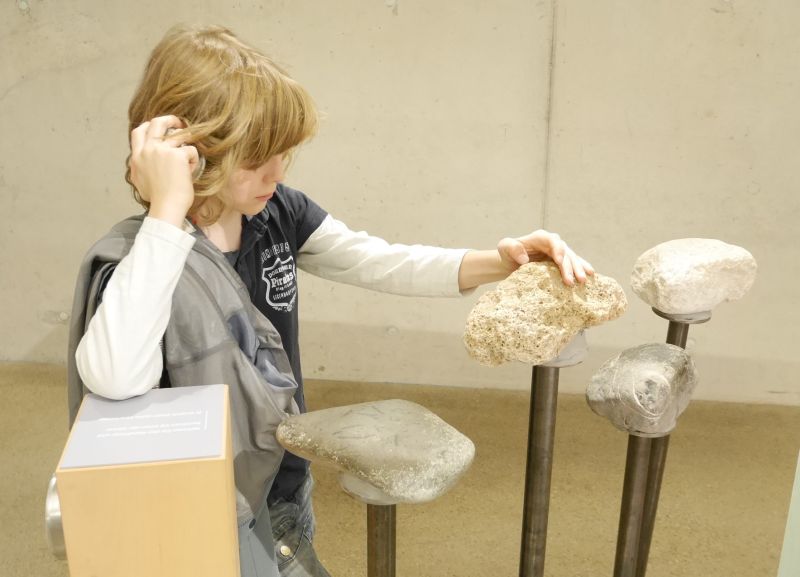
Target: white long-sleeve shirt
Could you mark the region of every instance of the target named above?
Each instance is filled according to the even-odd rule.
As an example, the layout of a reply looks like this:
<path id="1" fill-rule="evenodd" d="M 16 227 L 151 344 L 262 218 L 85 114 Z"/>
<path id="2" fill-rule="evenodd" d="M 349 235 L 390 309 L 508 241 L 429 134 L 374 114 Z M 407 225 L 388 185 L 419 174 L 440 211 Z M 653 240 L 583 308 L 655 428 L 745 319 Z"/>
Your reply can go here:
<path id="1" fill-rule="evenodd" d="M 165 222 L 147 217 L 144 221 L 129 254 L 120 261 L 105 288 L 102 300 L 76 351 L 77 367 L 82 380 L 90 390 L 104 397 L 122 399 L 145 393 L 159 382 L 163 369 L 160 340 L 168 324 L 173 294 L 187 257 L 195 241 L 192 235 Z M 298 250 L 297 265 L 306 272 L 331 280 L 389 293 L 416 296 L 459 296 L 458 271 L 466 249 L 448 249 L 418 245 L 392 244 L 363 232 L 355 232 L 328 215 Z"/>

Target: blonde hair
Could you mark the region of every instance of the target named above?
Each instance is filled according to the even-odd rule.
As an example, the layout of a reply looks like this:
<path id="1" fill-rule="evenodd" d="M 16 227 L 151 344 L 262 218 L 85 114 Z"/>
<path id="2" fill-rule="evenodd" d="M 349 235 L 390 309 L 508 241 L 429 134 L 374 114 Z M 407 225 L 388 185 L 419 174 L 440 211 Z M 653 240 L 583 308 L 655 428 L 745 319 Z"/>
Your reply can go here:
<path id="1" fill-rule="evenodd" d="M 205 171 L 194 184 L 195 201 L 188 215 L 203 226 L 217 221 L 225 206 L 224 190 L 235 168 L 255 168 L 275 155 L 291 153 L 293 148 L 313 136 L 317 125 L 317 113 L 313 102 L 307 92 L 267 56 L 240 41 L 230 30 L 219 26 L 197 27 L 178 26 L 170 29 L 152 52 L 140 84 L 129 106 L 129 132 L 151 118 L 170 114 L 181 118 L 188 128 L 177 133 L 189 132 L 188 140 L 206 160 Z M 131 182 L 129 164 L 125 179 L 133 188 L 134 199 L 146 208 L 150 208 Z"/>

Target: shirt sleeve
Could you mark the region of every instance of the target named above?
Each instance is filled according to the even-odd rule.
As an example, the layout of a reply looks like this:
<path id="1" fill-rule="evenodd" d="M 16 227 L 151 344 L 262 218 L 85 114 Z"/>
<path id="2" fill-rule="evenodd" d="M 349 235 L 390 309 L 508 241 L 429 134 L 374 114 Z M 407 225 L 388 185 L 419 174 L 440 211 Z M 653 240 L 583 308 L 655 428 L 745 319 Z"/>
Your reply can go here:
<path id="1" fill-rule="evenodd" d="M 281 184 L 280 187 L 280 194 L 287 204 L 293 222 L 294 222 L 296 246 L 301 247 L 308 239 L 319 227 L 328 215 L 328 213 L 308 196 L 300 191 Z"/>
<path id="2" fill-rule="evenodd" d="M 386 241 L 363 232 L 354 232 L 343 223 L 328 215 L 299 249 L 297 263 L 302 270 L 326 279 L 389 293 L 408 296 L 453 297 L 461 295 L 458 285 L 458 272 L 463 258 L 468 249 L 450 249 L 420 245 L 391 244 Z"/>
<path id="3" fill-rule="evenodd" d="M 76 363 L 81 379 L 92 392 L 111 399 L 123 399 L 145 393 L 158 383 L 163 369 L 163 363 L 160 342 L 169 321 L 172 297 L 189 253 L 195 241 L 194 237 L 168 223 L 147 216 L 138 232 L 130 251 L 117 265 L 103 292 L 102 299 L 76 351 Z"/>

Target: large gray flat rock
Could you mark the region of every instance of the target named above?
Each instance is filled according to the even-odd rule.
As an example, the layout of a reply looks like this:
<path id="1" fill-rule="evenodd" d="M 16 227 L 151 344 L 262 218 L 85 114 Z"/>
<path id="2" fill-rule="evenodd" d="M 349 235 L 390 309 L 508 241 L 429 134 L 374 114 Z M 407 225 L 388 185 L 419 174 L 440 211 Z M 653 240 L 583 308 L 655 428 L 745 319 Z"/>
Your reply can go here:
<path id="1" fill-rule="evenodd" d="M 474 456 L 474 445 L 469 439 L 429 410 L 413 402 L 394 399 L 332 408 L 289 417 L 277 428 L 277 437 L 282 446 L 294 454 L 309 460 L 328 464 L 343 472 L 350 481 L 344 486 L 355 487 L 353 477 L 376 489 L 381 498 L 363 499 L 369 501 L 417 503 L 434 499 L 449 489 L 469 467 Z M 368 492 L 359 488 L 349 492 L 365 496 Z"/>
<path id="2" fill-rule="evenodd" d="M 594 412 L 609 419 L 614 426 L 633 435 L 645 437 L 660 437 L 669 434 L 675 427 L 679 416 L 689 404 L 696 382 L 695 366 L 689 354 L 682 348 L 665 343 L 641 345 L 624 351 L 602 365 L 592 378 L 586 392 L 588 404 Z"/>
<path id="3" fill-rule="evenodd" d="M 710 311 L 720 303 L 739 299 L 747 293 L 755 280 L 757 265 L 753 256 L 744 248 L 728 244 L 716 239 L 687 238 L 668 241 L 649 249 L 636 260 L 631 276 L 631 287 L 638 296 L 653 308 L 668 314 L 687 314 Z"/>
<path id="4" fill-rule="evenodd" d="M 557 266 L 549 261 L 525 264 L 490 291 L 483 295 L 468 316 L 463 340 L 470 356 L 485 365 L 494 366 L 513 360 L 539 365 L 556 358 L 579 331 L 619 317 L 626 309 L 627 299 L 621 286 L 612 278 L 597 274 L 588 278 L 585 284 L 577 284 L 571 287 L 564 284 Z"/>

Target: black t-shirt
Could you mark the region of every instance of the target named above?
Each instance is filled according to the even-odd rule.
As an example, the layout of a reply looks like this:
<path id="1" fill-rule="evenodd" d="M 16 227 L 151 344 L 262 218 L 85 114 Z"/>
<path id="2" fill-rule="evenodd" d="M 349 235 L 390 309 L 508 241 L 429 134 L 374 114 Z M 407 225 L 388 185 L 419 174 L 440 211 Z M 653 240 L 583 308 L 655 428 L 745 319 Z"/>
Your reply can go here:
<path id="1" fill-rule="evenodd" d="M 326 218 L 327 213 L 303 193 L 279 184 L 274 195 L 261 213 L 244 222 L 241 246 L 237 255 L 230 255 L 236 270 L 243 280 L 252 301 L 257 307 L 273 324 L 279 333 L 290 362 L 298 387 L 295 398 L 302 412 L 306 410 L 305 406 L 299 348 L 298 294 L 296 264 L 298 250 Z M 307 476 L 308 462 L 287 452 L 270 492 L 270 500 L 291 497 Z"/>

